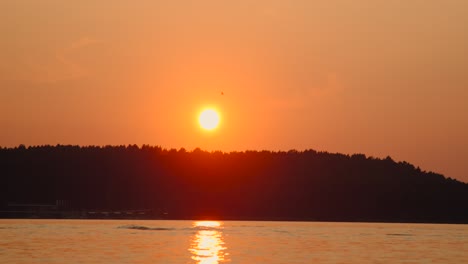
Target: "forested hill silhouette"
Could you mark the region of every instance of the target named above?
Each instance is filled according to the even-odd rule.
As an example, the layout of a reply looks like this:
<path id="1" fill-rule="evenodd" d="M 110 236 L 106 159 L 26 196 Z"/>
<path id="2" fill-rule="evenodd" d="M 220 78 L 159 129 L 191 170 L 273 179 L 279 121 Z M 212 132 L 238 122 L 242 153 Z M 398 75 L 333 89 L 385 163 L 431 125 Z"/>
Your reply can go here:
<path id="1" fill-rule="evenodd" d="M 0 149 L 1 187 L 1 210 L 6 211 L 14 204 L 36 204 L 66 201 L 66 210 L 116 210 L 149 209 L 166 213 L 166 218 L 177 219 L 209 218 L 228 219 L 267 219 L 339 221 L 442 222 L 468 223 L 468 184 L 435 173 L 423 171 L 406 162 L 395 162 L 390 157 L 383 159 L 368 157 L 362 154 L 348 155 L 319 152 L 313 150 L 280 152 L 261 151 L 229 152 L 207 152 L 199 149 L 189 152 L 184 149 L 170 150 L 145 145 L 141 147 L 134 145 L 97 147 L 53 146 L 21 147 Z"/>

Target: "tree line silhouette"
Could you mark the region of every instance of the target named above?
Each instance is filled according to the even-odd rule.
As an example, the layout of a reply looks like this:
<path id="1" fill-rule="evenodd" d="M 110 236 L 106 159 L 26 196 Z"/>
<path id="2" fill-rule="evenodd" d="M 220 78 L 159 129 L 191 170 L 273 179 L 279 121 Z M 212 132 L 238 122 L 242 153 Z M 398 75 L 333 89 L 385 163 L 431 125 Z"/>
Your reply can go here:
<path id="1" fill-rule="evenodd" d="M 0 205 L 5 211 L 10 203 L 45 203 L 60 200 L 67 201 L 67 210 L 106 210 L 151 209 L 167 213 L 167 217 L 173 219 L 196 219 L 200 218 L 345 221 L 431 222 L 449 222 L 468 223 L 468 184 L 431 172 L 423 171 L 406 162 L 396 162 L 389 157 L 382 159 L 370 157 L 361 154 L 347 155 L 313 151 L 249 151 L 225 153 L 220 151 L 209 152 L 198 149 L 191 151 L 161 148 L 147 145 L 109 146 L 40 146 L 26 147 L 22 145 L 14 148 L 0 148 L 0 179 L 2 186 Z"/>

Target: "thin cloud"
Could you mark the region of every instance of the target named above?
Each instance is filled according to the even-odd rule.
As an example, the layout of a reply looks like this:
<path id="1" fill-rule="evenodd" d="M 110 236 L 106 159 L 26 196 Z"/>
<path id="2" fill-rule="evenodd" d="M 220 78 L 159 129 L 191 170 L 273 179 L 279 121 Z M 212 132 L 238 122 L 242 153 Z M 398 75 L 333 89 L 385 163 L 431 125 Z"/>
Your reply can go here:
<path id="1" fill-rule="evenodd" d="M 30 71 L 30 75 L 25 77 L 30 80 L 36 82 L 42 82 L 53 83 L 68 80 L 73 80 L 81 78 L 88 74 L 86 67 L 78 63 L 76 57 L 76 53 L 83 49 L 88 48 L 93 45 L 100 42 L 94 38 L 86 37 L 82 37 L 63 48 L 56 51 L 51 62 L 44 61 L 42 62 L 38 62 L 30 58 L 27 62 L 28 67 Z"/>

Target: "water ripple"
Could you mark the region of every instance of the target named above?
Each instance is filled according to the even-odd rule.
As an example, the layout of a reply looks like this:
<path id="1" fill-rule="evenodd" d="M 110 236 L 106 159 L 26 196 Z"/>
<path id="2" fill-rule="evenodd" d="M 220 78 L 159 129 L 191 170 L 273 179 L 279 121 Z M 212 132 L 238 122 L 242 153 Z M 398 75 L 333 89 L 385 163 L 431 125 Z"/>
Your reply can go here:
<path id="1" fill-rule="evenodd" d="M 141 230 L 148 231 L 146 230 L 153 231 L 164 231 L 175 230 L 175 228 L 167 228 L 155 227 L 151 227 L 136 225 L 123 225 L 125 226 L 120 226 L 116 228 L 123 229 Z"/>

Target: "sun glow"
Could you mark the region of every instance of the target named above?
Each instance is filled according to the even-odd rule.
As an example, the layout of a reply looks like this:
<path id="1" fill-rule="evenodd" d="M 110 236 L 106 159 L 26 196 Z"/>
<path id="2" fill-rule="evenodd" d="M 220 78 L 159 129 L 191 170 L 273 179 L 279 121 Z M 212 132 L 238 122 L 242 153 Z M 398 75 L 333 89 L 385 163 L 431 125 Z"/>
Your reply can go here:
<path id="1" fill-rule="evenodd" d="M 212 130 L 218 127 L 218 126 L 220 122 L 220 116 L 216 110 L 212 109 L 205 109 L 200 113 L 199 118 L 199 123 L 202 128 L 206 130 Z"/>
<path id="2" fill-rule="evenodd" d="M 226 252 L 227 248 L 224 241 L 222 230 L 222 223 L 217 221 L 198 221 L 193 224 L 194 228 L 199 231 L 193 236 L 191 245 L 189 250 L 192 254 L 192 259 L 196 261 L 197 264 L 215 264 L 222 263 L 231 261 L 228 258 L 229 253 Z"/>

